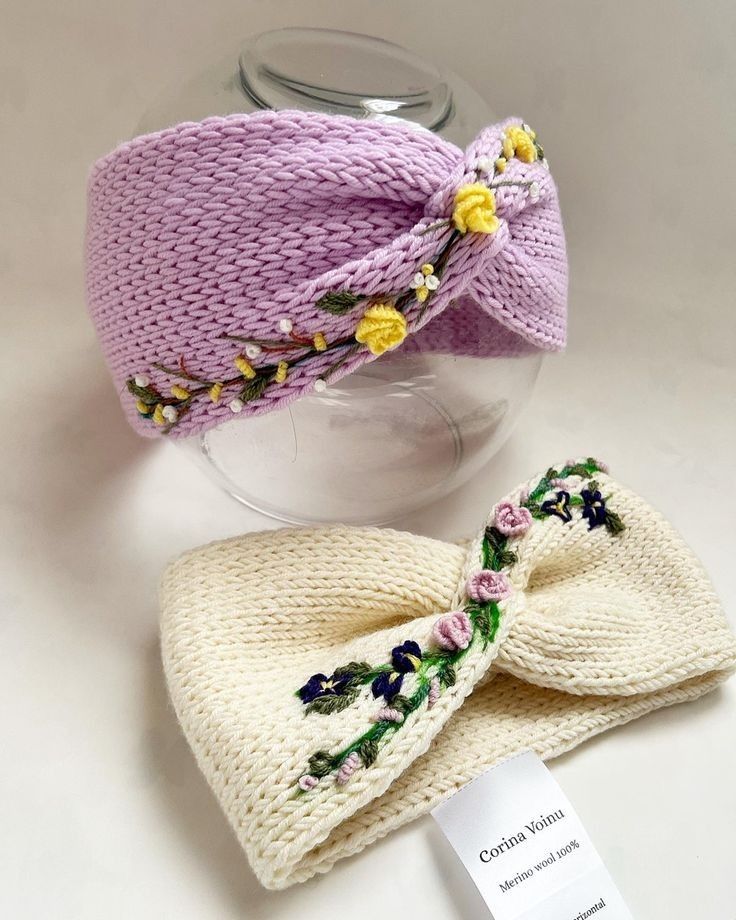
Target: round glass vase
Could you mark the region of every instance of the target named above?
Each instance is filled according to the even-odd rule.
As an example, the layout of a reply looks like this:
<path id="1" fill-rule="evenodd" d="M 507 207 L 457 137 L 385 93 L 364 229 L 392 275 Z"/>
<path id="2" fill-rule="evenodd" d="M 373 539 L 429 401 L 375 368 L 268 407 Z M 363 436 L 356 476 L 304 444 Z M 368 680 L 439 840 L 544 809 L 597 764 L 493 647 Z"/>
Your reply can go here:
<path id="1" fill-rule="evenodd" d="M 509 357 L 475 357 L 433 349 L 400 348 L 348 375 L 323 393 L 305 396 L 283 409 L 257 417 L 235 418 L 201 435 L 174 442 L 238 501 L 270 516 L 296 523 L 330 522 L 385 523 L 445 496 L 483 467 L 506 440 L 534 385 L 542 360 L 538 353 Z M 147 112 L 135 133 L 144 134 L 185 121 L 262 109 L 299 109 L 375 119 L 404 119 L 464 147 L 494 116 L 483 99 L 456 75 L 440 70 L 404 48 L 372 37 L 335 31 L 294 28 L 263 33 L 249 39 L 239 51 L 183 85 Z"/>

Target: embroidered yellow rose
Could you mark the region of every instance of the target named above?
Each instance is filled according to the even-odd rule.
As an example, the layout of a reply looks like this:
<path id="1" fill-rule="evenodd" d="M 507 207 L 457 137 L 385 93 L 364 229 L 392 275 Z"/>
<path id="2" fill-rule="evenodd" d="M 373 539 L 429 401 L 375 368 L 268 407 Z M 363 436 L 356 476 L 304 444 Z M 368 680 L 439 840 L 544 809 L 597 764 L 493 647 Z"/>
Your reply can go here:
<path id="1" fill-rule="evenodd" d="M 455 226 L 461 233 L 465 233 L 469 230 L 478 233 L 494 233 L 498 229 L 499 221 L 495 214 L 495 197 L 493 191 L 481 183 L 471 183 L 463 186 L 458 190 L 455 196 L 452 219 Z"/>
<path id="2" fill-rule="evenodd" d="M 384 303 L 376 303 L 368 309 L 358 324 L 355 333 L 356 341 L 367 346 L 371 353 L 378 356 L 402 343 L 407 334 L 407 324 L 404 315 L 392 305 Z"/>
<path id="3" fill-rule="evenodd" d="M 534 162 L 537 158 L 537 149 L 534 141 L 533 132 L 530 133 L 518 126 L 511 126 L 505 129 L 505 135 L 503 143 L 503 152 L 504 156 L 507 160 L 514 156 L 523 162 L 528 163 Z"/>

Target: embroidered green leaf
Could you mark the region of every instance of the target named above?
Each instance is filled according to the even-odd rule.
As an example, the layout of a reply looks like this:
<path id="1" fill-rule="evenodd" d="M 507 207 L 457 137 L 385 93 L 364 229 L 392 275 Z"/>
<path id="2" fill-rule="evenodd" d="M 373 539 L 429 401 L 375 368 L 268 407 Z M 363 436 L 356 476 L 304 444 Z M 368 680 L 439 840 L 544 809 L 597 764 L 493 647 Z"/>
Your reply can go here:
<path id="1" fill-rule="evenodd" d="M 446 662 L 438 671 L 438 676 L 442 684 L 446 687 L 451 687 L 455 684 L 457 679 L 456 670 L 452 663 Z"/>
<path id="2" fill-rule="evenodd" d="M 247 381 L 238 394 L 238 398 L 245 403 L 256 399 L 261 396 L 268 385 L 268 378 L 264 376 L 258 375 L 251 380 Z"/>
<path id="3" fill-rule="evenodd" d="M 478 628 L 482 629 L 482 622 L 488 620 L 488 604 L 472 604 L 465 607 L 466 612 L 470 617 L 472 621 Z"/>
<path id="4" fill-rule="evenodd" d="M 390 706 L 405 714 L 410 711 L 412 707 L 412 703 L 410 699 L 400 694 L 398 694 L 390 699 Z"/>
<path id="5" fill-rule="evenodd" d="M 147 405 L 153 406 L 160 401 L 161 397 L 159 393 L 151 386 L 138 386 L 132 378 L 126 381 L 126 386 L 129 392 L 138 399 Z"/>
<path id="6" fill-rule="evenodd" d="M 509 539 L 494 526 L 486 528 L 485 535 L 488 547 L 484 547 L 484 565 L 497 571 L 505 567 L 513 565 L 517 560 L 516 554 L 506 549 Z"/>
<path id="7" fill-rule="evenodd" d="M 486 527 L 485 536 L 494 550 L 503 548 L 506 543 L 506 537 L 494 526 Z"/>
<path id="8" fill-rule="evenodd" d="M 505 567 L 509 567 L 513 565 L 517 562 L 517 556 L 514 552 L 506 550 L 496 553 L 494 557 L 494 568 L 498 570 Z"/>
<path id="9" fill-rule="evenodd" d="M 374 763 L 378 755 L 378 745 L 375 739 L 367 738 L 357 747 L 357 752 L 365 766 L 368 767 Z"/>
<path id="10" fill-rule="evenodd" d="M 357 662 L 353 661 L 343 666 L 336 668 L 333 673 L 335 678 L 351 677 L 358 681 L 364 680 L 368 675 L 372 673 L 373 669 L 367 662 Z"/>
<path id="11" fill-rule="evenodd" d="M 606 510 L 605 517 L 605 526 L 607 531 L 612 535 L 619 535 L 626 529 L 625 525 L 617 513 Z"/>
<path id="12" fill-rule="evenodd" d="M 492 602 L 488 604 L 476 607 L 470 614 L 473 622 L 479 633 L 482 639 L 484 649 L 494 639 L 499 624 L 500 616 L 499 610 L 496 604 Z"/>
<path id="13" fill-rule="evenodd" d="M 583 478 L 587 478 L 591 473 L 591 468 L 585 465 L 581 464 L 576 464 L 568 468 L 567 476 L 578 476 Z"/>
<path id="14" fill-rule="evenodd" d="M 332 694 L 318 697 L 309 703 L 304 709 L 307 714 L 315 713 L 327 715 L 342 711 L 347 708 L 354 702 L 358 692 L 358 689 L 354 687 L 349 687 L 346 692 L 338 695 Z"/>
<path id="15" fill-rule="evenodd" d="M 588 483 L 586 487 L 589 491 L 594 492 L 599 490 L 599 484 L 596 480 L 592 479 Z"/>
<path id="16" fill-rule="evenodd" d="M 557 471 L 553 468 L 549 468 L 545 474 L 540 480 L 530 494 L 528 505 L 537 502 L 552 488 L 551 484 L 551 480 L 558 477 Z"/>
<path id="17" fill-rule="evenodd" d="M 330 291 L 317 300 L 315 306 L 319 309 L 321 309 L 336 315 L 341 315 L 349 311 L 359 302 L 364 299 L 362 295 L 356 294 L 349 291 Z"/>
<path id="18" fill-rule="evenodd" d="M 334 759 L 327 751 L 319 750 L 309 758 L 308 765 L 309 773 L 317 778 L 321 778 L 329 774 L 333 768 L 334 764 Z"/>

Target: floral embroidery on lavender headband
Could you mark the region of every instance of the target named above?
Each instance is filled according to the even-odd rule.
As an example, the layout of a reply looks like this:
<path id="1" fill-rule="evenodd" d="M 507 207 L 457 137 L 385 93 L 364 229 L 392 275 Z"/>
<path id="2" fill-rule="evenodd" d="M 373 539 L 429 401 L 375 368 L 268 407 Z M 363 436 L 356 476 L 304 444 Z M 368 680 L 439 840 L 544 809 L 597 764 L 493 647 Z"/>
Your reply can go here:
<path id="1" fill-rule="evenodd" d="M 278 331 L 288 337 L 265 340 L 230 334 L 222 337 L 242 347 L 232 358 L 236 373 L 218 380 L 206 379 L 190 372 L 182 355 L 176 368 L 156 362 L 151 366 L 177 381 L 165 395 L 152 383 L 149 374 L 142 372 L 126 380 L 126 388 L 135 401 L 139 416 L 150 420 L 166 434 L 179 422 L 197 400 L 207 399 L 216 404 L 226 398 L 233 414 L 241 413 L 247 403 L 260 397 L 269 386 L 284 384 L 291 370 L 322 352 L 334 353 L 335 359 L 314 383 L 315 392 L 324 392 L 332 375 L 357 352 L 364 348 L 377 357 L 399 346 L 409 334 L 404 310 L 417 300 L 422 306 L 419 317 L 423 316 L 434 294 L 440 287 L 444 268 L 458 241 L 468 233 L 493 234 L 499 229 L 494 189 L 505 186 L 527 188 L 530 201 L 540 197 L 539 183 L 532 181 L 504 181 L 499 178 L 512 157 L 528 164 L 537 161 L 546 166 L 544 151 L 531 127 L 511 125 L 505 129 L 498 157 L 481 157 L 475 165 L 476 181 L 461 186 L 456 192 L 451 216 L 432 225 L 422 232 L 450 231 L 433 261 L 420 266 L 406 290 L 378 296 L 370 296 L 347 290 L 330 291 L 315 301 L 316 308 L 337 315 L 344 315 L 361 304 L 366 305 L 352 335 L 328 342 L 323 332 L 308 336 L 298 334 L 291 319 L 283 316 L 278 323 Z M 268 355 L 285 355 L 289 357 L 274 361 Z"/>
<path id="2" fill-rule="evenodd" d="M 503 614 L 501 603 L 513 593 L 508 573 L 518 561 L 514 541 L 520 540 L 537 521 L 557 517 L 567 524 L 574 522 L 573 511 L 579 509 L 590 530 L 602 525 L 612 535 L 621 534 L 626 527 L 618 515 L 609 509 L 594 476 L 608 469 L 594 458 L 568 461 L 560 470 L 550 468 L 533 488 L 520 496 L 519 503 L 499 502 L 481 540 L 480 568 L 469 575 L 465 588 L 466 602 L 462 608 L 442 615 L 434 622 L 426 649 L 409 639 L 391 649 L 388 663 L 351 662 L 334 670 L 333 674 L 314 673 L 296 693 L 308 716 L 314 713 L 326 715 L 349 708 L 366 690 L 380 703 L 370 727 L 335 753 L 320 749 L 309 758 L 306 771 L 297 778 L 297 796 L 313 790 L 331 775 L 339 786 L 345 785 L 358 770 L 372 766 L 383 747 L 413 713 L 433 707 L 445 691 L 457 682 L 457 670 L 469 650 L 477 645 L 484 649 L 495 640 Z M 580 479 L 580 492 L 556 491 L 552 483 L 571 485 Z M 409 677 L 413 677 L 411 691 L 405 696 L 402 692 Z"/>

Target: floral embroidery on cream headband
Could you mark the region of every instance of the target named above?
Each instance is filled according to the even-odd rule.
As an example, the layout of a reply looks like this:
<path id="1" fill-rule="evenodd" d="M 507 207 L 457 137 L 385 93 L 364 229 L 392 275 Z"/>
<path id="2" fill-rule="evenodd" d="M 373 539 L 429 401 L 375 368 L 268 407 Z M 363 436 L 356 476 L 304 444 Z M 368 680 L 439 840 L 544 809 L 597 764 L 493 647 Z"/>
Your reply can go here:
<path id="1" fill-rule="evenodd" d="M 232 417 L 266 412 L 309 392 L 319 392 L 358 366 L 396 348 L 464 295 L 480 308 L 467 317 L 450 316 L 415 342 L 418 349 L 452 352 L 469 339 L 477 356 L 564 347 L 567 262 L 555 187 L 534 130 L 516 118 L 485 129 L 465 152 L 439 137 L 406 126 L 299 112 L 266 112 L 183 125 L 126 144 L 96 164 L 90 180 L 87 254 L 89 306 L 128 417 L 140 433 L 186 436 Z M 477 328 L 475 337 L 457 333 L 469 323 Z"/>
<path id="2" fill-rule="evenodd" d="M 379 528 L 342 527 L 285 529 L 231 539 L 187 553 L 167 569 L 161 591 L 163 660 L 174 708 L 201 767 L 232 824 L 257 876 L 267 887 L 282 888 L 328 870 L 338 860 L 427 811 L 488 767 L 526 749 L 550 759 L 600 732 L 658 708 L 696 698 L 712 690 L 736 669 L 736 644 L 712 586 L 700 563 L 665 519 L 610 475 L 604 463 L 587 457 L 558 464 L 520 486 L 495 505 L 473 542 L 457 544 Z"/>
<path id="3" fill-rule="evenodd" d="M 405 641 L 390 651 L 390 663 L 351 662 L 335 669 L 330 677 L 320 673 L 314 675 L 296 692 L 310 713 L 328 714 L 341 711 L 354 703 L 367 684 L 373 697 L 380 701 L 371 726 L 334 754 L 321 749 L 310 757 L 307 771 L 298 778 L 300 791 L 313 790 L 322 778 L 333 774 L 338 784 L 345 784 L 359 767 L 370 767 L 381 749 L 400 728 L 409 715 L 424 706 L 430 710 L 445 691 L 456 683 L 458 667 L 475 643 L 485 648 L 495 639 L 501 620 L 501 603 L 510 596 L 512 589 L 508 574 L 517 561 L 513 547 L 528 531 L 534 520 L 554 515 L 567 524 L 572 523 L 574 511 L 588 522 L 588 529 L 602 526 L 614 537 L 626 528 L 619 516 L 609 508 L 593 476 L 606 469 L 591 458 L 565 465 L 559 472 L 552 469 L 515 503 L 505 501 L 496 506 L 492 520 L 481 537 L 479 557 L 465 584 L 462 607 L 439 617 L 433 625 L 429 645 L 423 648 L 414 640 Z M 409 697 L 401 693 L 404 678 L 413 675 L 414 692 Z M 578 479 L 587 484 L 572 495 L 566 489 L 574 487 Z"/>

